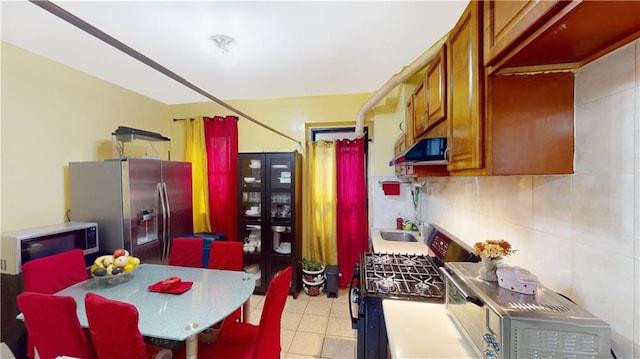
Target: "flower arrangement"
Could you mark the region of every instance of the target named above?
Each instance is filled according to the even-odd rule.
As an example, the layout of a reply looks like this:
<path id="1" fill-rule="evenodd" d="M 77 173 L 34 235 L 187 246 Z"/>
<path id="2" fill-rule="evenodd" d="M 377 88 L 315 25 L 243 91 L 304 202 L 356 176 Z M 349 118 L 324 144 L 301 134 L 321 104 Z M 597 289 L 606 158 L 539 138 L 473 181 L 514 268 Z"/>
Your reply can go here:
<path id="1" fill-rule="evenodd" d="M 487 240 L 484 242 L 478 242 L 474 244 L 474 254 L 492 259 L 508 256 L 516 252 L 516 250 L 513 250 L 509 242 L 502 240 Z"/>

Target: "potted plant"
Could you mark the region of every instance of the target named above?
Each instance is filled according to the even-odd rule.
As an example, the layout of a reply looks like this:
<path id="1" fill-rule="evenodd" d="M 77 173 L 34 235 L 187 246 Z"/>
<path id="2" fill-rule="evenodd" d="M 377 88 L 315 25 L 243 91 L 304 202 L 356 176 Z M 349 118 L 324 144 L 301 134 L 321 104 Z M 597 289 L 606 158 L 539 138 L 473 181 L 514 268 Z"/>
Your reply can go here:
<path id="1" fill-rule="evenodd" d="M 324 274 L 325 268 L 323 264 L 319 261 L 303 258 L 301 262 L 303 274 L 303 288 L 306 294 L 312 296 L 318 295 L 322 292 L 324 285 Z"/>

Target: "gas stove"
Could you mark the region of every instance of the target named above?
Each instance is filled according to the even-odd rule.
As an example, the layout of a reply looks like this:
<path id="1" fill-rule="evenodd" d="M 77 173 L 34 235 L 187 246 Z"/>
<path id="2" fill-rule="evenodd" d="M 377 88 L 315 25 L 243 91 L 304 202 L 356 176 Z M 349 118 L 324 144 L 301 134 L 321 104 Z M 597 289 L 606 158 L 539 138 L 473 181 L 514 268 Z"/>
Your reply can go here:
<path id="1" fill-rule="evenodd" d="M 476 262 L 480 259 L 472 253 L 472 249 L 464 243 L 432 223 L 425 234 L 425 243 L 434 256 L 424 255 L 386 253 L 363 253 L 360 262 L 355 264 L 350 286 L 350 294 L 351 302 L 349 307 L 353 329 L 357 329 L 357 359 L 386 359 L 387 336 L 382 305 L 382 300 L 391 299 L 444 303 L 446 296 L 445 283 L 439 269 L 446 262 Z"/>
<path id="2" fill-rule="evenodd" d="M 445 285 L 438 271 L 438 267 L 430 256 L 422 255 L 413 255 L 386 253 L 363 253 L 360 270 L 361 276 L 361 294 L 393 299 L 401 299 L 425 301 L 444 302 L 445 294 Z"/>

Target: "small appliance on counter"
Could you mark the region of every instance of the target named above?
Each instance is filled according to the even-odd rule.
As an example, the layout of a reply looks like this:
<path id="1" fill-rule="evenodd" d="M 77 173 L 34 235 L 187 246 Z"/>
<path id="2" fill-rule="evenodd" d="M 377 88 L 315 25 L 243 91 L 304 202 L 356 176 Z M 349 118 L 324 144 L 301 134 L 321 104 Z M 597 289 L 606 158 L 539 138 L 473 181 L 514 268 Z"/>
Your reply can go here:
<path id="1" fill-rule="evenodd" d="M 609 325 L 564 297 L 538 284 L 536 294 L 525 294 L 504 288 L 496 282 L 490 282 L 477 278 L 480 264 L 472 263 L 445 263 L 445 267 L 441 271 L 445 277 L 446 289 L 446 305 L 449 315 L 480 357 L 488 358 L 611 358 L 611 342 Z"/>

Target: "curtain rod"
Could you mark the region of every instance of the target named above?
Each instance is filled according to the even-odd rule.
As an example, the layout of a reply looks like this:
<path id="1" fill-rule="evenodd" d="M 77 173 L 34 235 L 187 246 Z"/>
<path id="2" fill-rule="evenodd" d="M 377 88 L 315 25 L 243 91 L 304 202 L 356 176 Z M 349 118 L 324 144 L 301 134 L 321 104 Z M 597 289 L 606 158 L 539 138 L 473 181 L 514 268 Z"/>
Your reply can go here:
<path id="1" fill-rule="evenodd" d="M 174 118 L 173 121 L 175 122 L 180 121 L 184 121 L 188 120 L 192 121 L 195 119 L 193 118 Z M 237 116 L 236 119 L 237 120 L 238 120 Z"/>
<path id="2" fill-rule="evenodd" d="M 28 0 L 32 3 L 88 33 L 145 64 L 191 89 L 215 102 L 233 112 L 262 127 L 270 131 L 280 135 L 297 143 L 301 146 L 301 142 L 294 138 L 270 127 L 262 123 L 232 106 L 205 91 L 163 66 L 132 48 L 109 35 L 83 20 L 48 0 Z"/>

